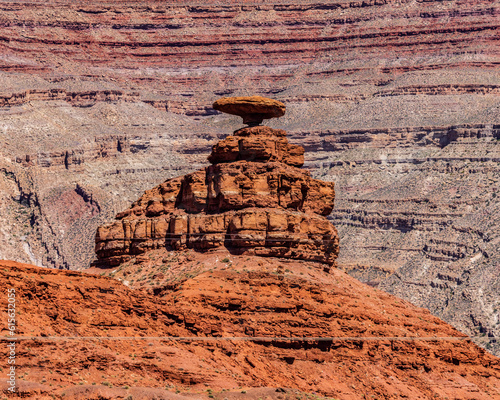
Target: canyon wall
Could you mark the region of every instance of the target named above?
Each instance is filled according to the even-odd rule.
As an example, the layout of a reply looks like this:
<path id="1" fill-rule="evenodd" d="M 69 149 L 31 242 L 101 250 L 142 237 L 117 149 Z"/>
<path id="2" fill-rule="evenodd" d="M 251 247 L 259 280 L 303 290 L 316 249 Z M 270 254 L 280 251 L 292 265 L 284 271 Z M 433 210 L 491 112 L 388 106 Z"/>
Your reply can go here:
<path id="1" fill-rule="evenodd" d="M 339 266 L 359 278 L 428 308 L 497 353 L 499 345 L 489 336 L 499 336 L 499 175 L 500 141 L 499 4 L 491 1 L 298 1 L 166 3 L 151 1 L 80 3 L 1 2 L 0 10 L 0 257 L 52 267 L 74 269 L 84 268 L 93 260 L 94 230 L 152 187 L 170 178 L 203 168 L 210 147 L 240 125 L 236 118 L 220 115 L 209 106 L 221 95 L 265 95 L 287 103 L 287 115 L 269 125 L 290 131 L 290 141 L 306 148 L 306 163 L 315 178 L 336 181 L 336 208 L 330 217 L 340 232 Z"/>

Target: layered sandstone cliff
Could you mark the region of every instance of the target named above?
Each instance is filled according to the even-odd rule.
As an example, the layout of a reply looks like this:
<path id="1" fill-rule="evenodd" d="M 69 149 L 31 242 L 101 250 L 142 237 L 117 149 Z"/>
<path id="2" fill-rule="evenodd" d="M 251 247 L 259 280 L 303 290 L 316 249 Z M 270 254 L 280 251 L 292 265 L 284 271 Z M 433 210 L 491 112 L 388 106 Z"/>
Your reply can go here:
<path id="1" fill-rule="evenodd" d="M 304 151 L 302 147 L 288 143 L 285 131 L 262 126 L 250 126 L 238 130 L 215 145 L 209 159 L 212 165 L 196 172 L 180 177 L 171 179 L 148 191 L 127 210 L 118 214 L 114 223 L 99 227 L 96 234 L 97 265 L 112 266 L 128 261 L 134 256 L 153 249 L 164 248 L 176 249 L 193 248 L 201 251 L 222 247 L 230 249 L 232 253 L 319 261 L 329 266 L 334 265 L 338 254 L 338 236 L 335 228 L 326 218 L 334 208 L 334 182 L 324 182 L 311 178 L 309 172 L 301 169 Z"/>

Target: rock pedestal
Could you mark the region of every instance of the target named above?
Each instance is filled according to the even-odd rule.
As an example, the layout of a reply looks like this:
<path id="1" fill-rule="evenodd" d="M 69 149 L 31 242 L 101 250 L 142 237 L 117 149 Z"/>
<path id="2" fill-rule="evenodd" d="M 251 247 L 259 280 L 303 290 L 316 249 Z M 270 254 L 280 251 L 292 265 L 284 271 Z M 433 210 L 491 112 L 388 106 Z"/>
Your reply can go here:
<path id="1" fill-rule="evenodd" d="M 148 250 L 161 248 L 172 249 L 192 248 L 201 251 L 225 247 L 232 253 L 317 261 L 323 263 L 327 269 L 334 265 L 339 251 L 337 230 L 325 217 L 333 210 L 335 193 L 333 182 L 324 182 L 312 178 L 308 171 L 300 169 L 304 161 L 304 148 L 288 143 L 285 131 L 262 126 L 251 126 L 239 130 L 215 145 L 209 158 L 211 165 L 203 169 L 181 177 L 171 179 L 148 191 L 128 209 L 118 214 L 113 223 L 99 227 L 96 234 L 96 250 L 99 266 L 114 266 Z"/>

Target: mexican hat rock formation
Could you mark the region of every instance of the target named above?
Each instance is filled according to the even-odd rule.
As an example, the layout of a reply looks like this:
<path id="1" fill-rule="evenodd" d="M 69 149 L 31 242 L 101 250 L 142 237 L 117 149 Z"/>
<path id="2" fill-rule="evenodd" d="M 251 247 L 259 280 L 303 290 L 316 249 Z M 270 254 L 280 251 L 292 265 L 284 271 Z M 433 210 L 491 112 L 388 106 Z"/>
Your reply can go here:
<path id="1" fill-rule="evenodd" d="M 278 117 L 284 114 L 284 104 L 272 100 L 254 96 L 247 98 L 227 98 L 213 104 L 221 110 L 241 116 L 252 125 L 240 129 L 213 146 L 212 152 L 208 159 L 212 165 L 187 175 L 171 179 L 146 192 L 126 210 L 117 214 L 114 222 L 98 228 L 96 235 L 97 266 L 115 266 L 149 250 L 165 248 L 176 250 L 187 248 L 203 251 L 224 247 L 234 254 L 252 255 L 318 261 L 326 271 L 333 267 L 339 251 L 337 230 L 327 219 L 334 206 L 334 183 L 313 179 L 308 171 L 301 169 L 304 162 L 304 148 L 288 142 L 285 131 L 255 124 L 262 118 Z"/>

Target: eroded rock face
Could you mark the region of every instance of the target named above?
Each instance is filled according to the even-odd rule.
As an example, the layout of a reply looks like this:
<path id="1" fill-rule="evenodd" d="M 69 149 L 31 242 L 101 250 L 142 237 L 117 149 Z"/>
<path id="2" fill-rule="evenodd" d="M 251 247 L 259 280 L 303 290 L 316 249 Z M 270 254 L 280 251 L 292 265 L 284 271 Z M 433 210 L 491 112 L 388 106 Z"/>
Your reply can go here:
<path id="1" fill-rule="evenodd" d="M 96 234 L 96 251 L 100 265 L 116 265 L 151 249 L 168 248 L 176 249 L 191 248 L 202 251 L 222 247 L 228 248 L 235 254 L 243 254 L 312 260 L 324 263 L 326 269 L 335 264 L 338 253 L 338 238 L 336 228 L 325 218 L 333 210 L 335 194 L 333 182 L 324 182 L 312 178 L 308 172 L 297 168 L 303 164 L 303 147 L 289 144 L 284 131 L 260 126 L 244 128 L 215 145 L 209 159 L 213 165 L 187 175 L 169 180 L 148 191 L 127 210 L 118 214 L 114 223 L 99 227 Z"/>
<path id="2" fill-rule="evenodd" d="M 300 168 L 304 163 L 304 147 L 288 143 L 285 130 L 271 129 L 265 126 L 256 126 L 241 129 L 235 132 L 234 136 L 230 136 L 216 144 L 213 148 L 212 154 L 209 157 L 209 161 L 214 164 L 226 162 L 231 162 L 239 160 L 256 161 L 276 161 Z"/>

